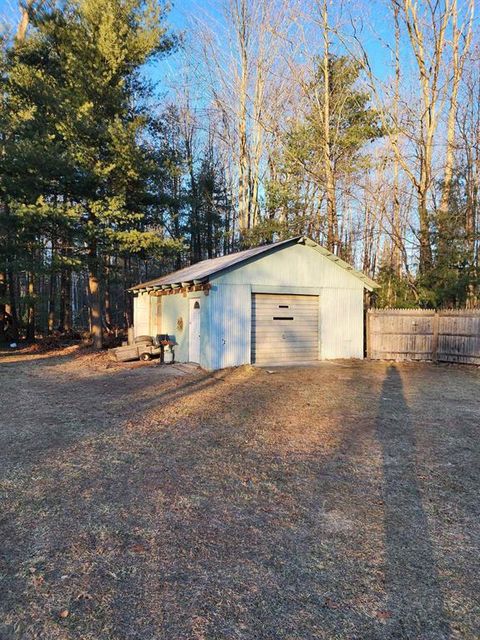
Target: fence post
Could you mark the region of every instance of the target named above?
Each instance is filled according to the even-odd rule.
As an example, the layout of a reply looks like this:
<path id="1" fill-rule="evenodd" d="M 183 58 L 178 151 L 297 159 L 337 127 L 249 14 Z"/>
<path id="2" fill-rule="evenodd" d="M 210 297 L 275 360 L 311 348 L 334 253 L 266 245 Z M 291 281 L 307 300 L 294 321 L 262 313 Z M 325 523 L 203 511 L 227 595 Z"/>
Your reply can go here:
<path id="1" fill-rule="evenodd" d="M 367 309 L 366 314 L 366 355 L 367 359 L 370 358 L 371 337 L 370 334 L 370 323 L 371 309 Z"/>
<path id="2" fill-rule="evenodd" d="M 434 316 L 432 326 L 433 331 L 432 342 L 432 358 L 433 362 L 438 362 L 438 348 L 439 326 L 439 312 L 435 309 Z"/>

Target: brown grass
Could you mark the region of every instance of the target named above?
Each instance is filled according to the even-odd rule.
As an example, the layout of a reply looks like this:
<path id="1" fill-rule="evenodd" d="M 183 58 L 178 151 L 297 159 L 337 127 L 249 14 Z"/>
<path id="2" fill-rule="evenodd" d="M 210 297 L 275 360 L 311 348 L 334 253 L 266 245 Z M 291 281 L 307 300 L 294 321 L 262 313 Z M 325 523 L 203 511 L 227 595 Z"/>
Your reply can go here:
<path id="1" fill-rule="evenodd" d="M 0 539 L 0 638 L 69 640 L 282 639 L 427 639 L 480 637 L 478 591 L 480 374 L 476 369 L 376 363 L 327 363 L 311 368 L 276 369 L 274 374 L 250 367 L 210 374 L 183 367 L 113 366 L 103 355 L 58 353 L 8 357 L 0 365 L 3 409 L 0 428 Z"/>

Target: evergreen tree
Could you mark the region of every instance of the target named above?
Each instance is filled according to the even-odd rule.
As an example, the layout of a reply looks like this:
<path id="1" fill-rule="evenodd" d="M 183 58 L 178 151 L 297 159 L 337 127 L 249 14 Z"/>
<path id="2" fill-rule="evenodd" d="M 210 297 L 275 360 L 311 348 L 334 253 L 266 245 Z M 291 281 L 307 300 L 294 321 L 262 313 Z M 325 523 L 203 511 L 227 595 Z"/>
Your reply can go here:
<path id="1" fill-rule="evenodd" d="M 326 234 L 324 218 L 319 219 L 319 212 L 326 186 L 324 155 L 325 132 L 323 122 L 324 79 L 321 61 L 317 60 L 313 76 L 306 90 L 308 94 L 308 105 L 302 119 L 293 121 L 285 134 L 280 152 L 272 161 L 275 167 L 274 178 L 269 183 L 267 189 L 267 208 L 281 212 L 281 218 L 294 233 L 298 233 L 300 228 L 321 240 Z M 378 114 L 370 105 L 370 95 L 359 88 L 361 65 L 350 57 L 330 55 L 329 60 L 329 79 L 328 88 L 329 110 L 329 152 L 333 169 L 334 189 L 338 189 L 341 183 L 368 167 L 368 158 L 365 152 L 366 145 L 384 135 Z M 341 241 L 336 230 L 337 242 Z"/>
<path id="2" fill-rule="evenodd" d="M 439 210 L 433 218 L 433 263 L 429 269 L 419 274 L 418 283 L 422 300 L 425 306 L 454 308 L 463 307 L 471 302 L 472 291 L 476 291 L 480 283 L 476 267 L 466 223 L 466 215 L 467 200 L 463 191 L 462 176 L 459 170 L 452 180 L 447 209 Z"/>
<path id="3" fill-rule="evenodd" d="M 149 205 L 151 154 L 145 133 L 148 123 L 146 103 L 150 88 L 141 75 L 142 66 L 157 56 L 171 50 L 175 42 L 166 34 L 164 9 L 153 0 L 69 0 L 63 7 L 35 13 L 31 35 L 10 49 L 6 80 L 6 93 L 11 113 L 16 113 L 3 162 L 8 198 L 19 213 L 27 210 L 34 226 L 41 217 L 50 215 L 61 227 L 47 230 L 45 224 L 33 234 L 37 239 L 48 234 L 53 252 L 55 243 L 53 238 L 65 238 L 65 231 L 73 227 L 77 256 L 87 265 L 91 330 L 96 348 L 102 345 L 102 319 L 100 293 L 100 280 L 106 257 L 113 251 L 141 252 L 167 244 L 159 234 L 145 229 L 144 221 Z"/>

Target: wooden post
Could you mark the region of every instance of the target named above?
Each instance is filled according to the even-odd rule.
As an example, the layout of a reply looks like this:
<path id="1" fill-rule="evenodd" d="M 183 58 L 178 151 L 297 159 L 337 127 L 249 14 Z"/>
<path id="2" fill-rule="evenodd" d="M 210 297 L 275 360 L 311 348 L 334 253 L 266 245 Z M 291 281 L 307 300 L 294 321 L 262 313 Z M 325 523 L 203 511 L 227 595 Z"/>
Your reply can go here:
<path id="1" fill-rule="evenodd" d="M 435 310 L 432 325 L 433 332 L 432 339 L 432 358 L 433 362 L 438 362 L 438 346 L 439 324 L 439 312 Z"/>
<path id="2" fill-rule="evenodd" d="M 371 310 L 367 308 L 366 315 L 366 358 L 370 358 L 371 339 L 370 330 L 370 322 Z"/>

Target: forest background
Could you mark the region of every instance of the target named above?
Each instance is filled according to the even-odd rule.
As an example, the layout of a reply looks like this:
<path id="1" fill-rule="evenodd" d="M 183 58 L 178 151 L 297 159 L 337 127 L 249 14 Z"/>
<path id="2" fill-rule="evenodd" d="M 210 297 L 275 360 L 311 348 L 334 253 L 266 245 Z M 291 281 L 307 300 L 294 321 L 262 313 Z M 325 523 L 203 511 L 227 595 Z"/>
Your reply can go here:
<path id="1" fill-rule="evenodd" d="M 0 57 L 0 337 L 8 340 L 88 330 L 96 347 L 102 346 L 105 336 L 132 324 L 129 286 L 198 261 L 292 236 L 307 235 L 369 275 L 381 285 L 373 302 L 379 307 L 477 307 L 479 296 L 480 77 L 479 33 L 474 0 L 358 0 L 351 2 L 320 0 L 185 0 L 172 7 L 156 0 L 4 0 L 0 2 L 2 33 Z"/>

